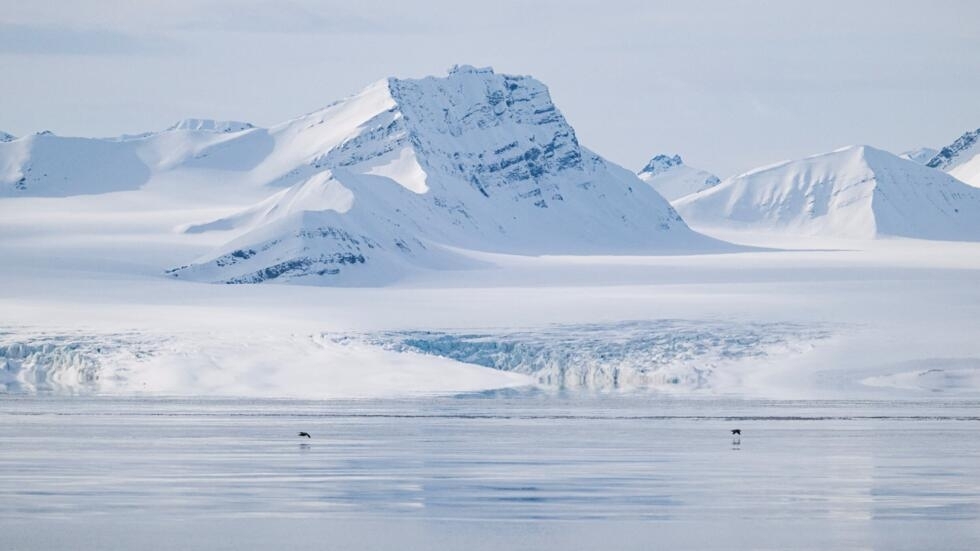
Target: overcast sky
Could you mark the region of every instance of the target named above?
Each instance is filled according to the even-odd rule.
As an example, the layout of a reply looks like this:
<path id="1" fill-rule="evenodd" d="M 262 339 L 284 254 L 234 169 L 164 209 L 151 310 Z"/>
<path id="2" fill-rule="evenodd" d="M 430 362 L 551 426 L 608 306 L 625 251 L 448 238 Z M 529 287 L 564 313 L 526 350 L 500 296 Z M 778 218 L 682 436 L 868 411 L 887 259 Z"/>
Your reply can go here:
<path id="1" fill-rule="evenodd" d="M 267 126 L 323 106 L 386 76 L 415 77 L 443 73 L 455 63 L 494 67 L 498 72 L 534 75 L 548 85 L 557 104 L 576 129 L 581 142 L 614 161 L 635 170 L 656 152 L 680 153 L 688 162 L 725 176 L 771 162 L 818 153 L 848 144 L 869 143 L 895 152 L 922 145 L 941 146 L 980 124 L 980 1 L 684 1 L 668 2 L 604 0 L 595 2 L 444 1 L 180 0 L 0 0 L 0 129 L 17 135 L 48 129 L 63 135 L 106 136 L 164 128 L 186 116 L 242 120 Z"/>

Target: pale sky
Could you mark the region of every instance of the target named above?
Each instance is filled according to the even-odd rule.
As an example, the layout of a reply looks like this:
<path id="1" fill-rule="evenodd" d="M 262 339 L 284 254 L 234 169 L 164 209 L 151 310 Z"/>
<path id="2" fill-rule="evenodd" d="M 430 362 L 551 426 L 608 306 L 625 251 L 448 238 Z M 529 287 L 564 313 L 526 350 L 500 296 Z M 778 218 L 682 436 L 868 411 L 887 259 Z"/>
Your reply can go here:
<path id="1" fill-rule="evenodd" d="M 675 1 L 466 1 L 158 0 L 0 0 L 0 129 L 17 135 L 48 129 L 60 135 L 107 136 L 161 129 L 187 117 L 245 120 L 264 127 L 325 106 L 381 78 L 442 75 L 455 63 L 494 67 L 499 73 L 530 74 L 548 84 L 555 102 L 576 129 L 581 143 L 634 171 L 656 152 L 680 153 L 688 163 L 726 176 L 776 161 L 819 153 L 849 144 L 866 143 L 897 152 L 919 146 L 942 146 L 980 124 L 980 1 Z"/>

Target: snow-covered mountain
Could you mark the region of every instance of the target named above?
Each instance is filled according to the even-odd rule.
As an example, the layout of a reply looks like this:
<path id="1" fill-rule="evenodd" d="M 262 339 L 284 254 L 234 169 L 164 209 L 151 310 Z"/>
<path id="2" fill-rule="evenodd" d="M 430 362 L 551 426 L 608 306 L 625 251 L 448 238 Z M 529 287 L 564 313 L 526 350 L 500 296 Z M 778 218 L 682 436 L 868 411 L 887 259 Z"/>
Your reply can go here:
<path id="1" fill-rule="evenodd" d="M 16 137 L 8 133 L 1 131 L 0 132 L 0 143 L 8 142 L 12 141 L 16 139 Z"/>
<path id="2" fill-rule="evenodd" d="M 415 268 L 441 268 L 473 265 L 457 249 L 520 254 L 605 254 L 700 251 L 730 247 L 690 230 L 671 206 L 637 176 L 584 148 L 541 82 L 530 77 L 496 74 L 492 70 L 460 65 L 443 78 L 384 79 L 346 100 L 267 129 L 235 121 L 184 120 L 163 131 L 108 139 L 70 138 L 41 133 L 0 144 L 0 197 L 62 197 L 108 193 L 153 194 L 154 200 L 234 213 L 216 219 L 190 220 L 179 227 L 193 242 L 226 242 L 203 256 L 176 258 L 167 273 L 176 278 L 234 283 L 292 279 L 315 284 L 355 284 L 393 279 Z"/>
<path id="3" fill-rule="evenodd" d="M 668 155 L 660 154 L 653 157 L 638 174 L 639 178 L 650 185 L 667 200 L 672 202 L 684 196 L 704 190 L 718 184 L 721 180 L 713 174 L 684 164 L 682 158 L 678 155 Z"/>
<path id="4" fill-rule="evenodd" d="M 281 278 L 339 282 L 399 272 L 410 266 L 436 268 L 460 264 L 452 248 L 523 254 L 567 254 L 634 253 L 718 246 L 690 230 L 668 204 L 633 175 L 581 146 L 572 128 L 552 102 L 546 86 L 530 77 L 495 74 L 491 69 L 455 67 L 446 78 L 387 79 L 340 103 L 269 130 L 277 145 L 265 165 L 288 166 L 273 183 L 290 187 L 232 216 L 189 228 L 193 232 L 231 229 L 241 234 L 213 253 L 170 271 L 176 277 L 225 282 L 255 282 Z"/>
<path id="5" fill-rule="evenodd" d="M 870 238 L 890 236 L 948 240 L 980 240 L 980 189 L 971 187 L 944 173 L 868 146 L 851 146 L 828 153 L 762 168 L 726 180 L 711 189 L 683 198 L 674 204 L 684 217 L 695 225 L 852 238 Z"/>
<path id="6" fill-rule="evenodd" d="M 898 154 L 901 158 L 925 165 L 939 153 L 939 150 L 930 147 L 920 147 Z"/>
<path id="7" fill-rule="evenodd" d="M 980 187 L 980 129 L 965 133 L 951 144 L 943 148 L 926 163 L 927 166 L 945 171 L 958 179 L 974 186 Z"/>

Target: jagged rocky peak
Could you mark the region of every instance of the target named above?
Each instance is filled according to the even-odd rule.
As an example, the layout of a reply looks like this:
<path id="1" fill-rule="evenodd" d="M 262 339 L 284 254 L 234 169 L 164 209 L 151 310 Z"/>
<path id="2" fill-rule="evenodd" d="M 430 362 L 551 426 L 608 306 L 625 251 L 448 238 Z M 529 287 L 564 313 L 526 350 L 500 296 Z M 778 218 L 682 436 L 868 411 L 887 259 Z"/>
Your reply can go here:
<path id="1" fill-rule="evenodd" d="M 980 139 L 980 128 L 963 134 L 951 144 L 941 149 L 931 160 L 926 163 L 926 166 L 943 170 L 949 168 L 965 153 L 974 149 Z"/>
<path id="2" fill-rule="evenodd" d="M 684 164 L 680 155 L 659 154 L 655 156 L 641 169 L 640 174 L 646 174 L 655 175 L 666 171 L 673 167 L 680 166 Z"/>
<path id="3" fill-rule="evenodd" d="M 179 121 L 167 129 L 169 131 L 198 131 L 220 133 L 233 133 L 255 128 L 251 123 L 238 121 L 222 121 L 210 119 L 189 118 Z"/>
<path id="4" fill-rule="evenodd" d="M 390 93 L 404 121 L 409 139 L 424 163 L 430 168 L 441 172 L 462 175 L 483 195 L 490 196 L 496 189 L 513 187 L 533 180 L 540 183 L 567 170 L 581 168 L 584 157 L 574 131 L 553 103 L 546 85 L 531 77 L 496 74 L 492 69 L 463 65 L 453 67 L 446 78 L 430 77 L 419 79 L 388 79 Z"/>
<path id="5" fill-rule="evenodd" d="M 450 69 L 447 76 L 415 79 L 389 78 L 373 85 L 349 99 L 301 119 L 304 128 L 331 122 L 331 137 L 321 142 L 320 151 L 310 163 L 314 170 L 345 168 L 356 172 L 367 171 L 397 154 L 404 165 L 413 165 L 415 174 L 439 174 L 463 179 L 467 185 L 485 197 L 498 196 L 529 199 L 540 207 L 562 200 L 553 180 L 569 172 L 586 170 L 585 164 L 599 162 L 596 156 L 585 152 L 580 146 L 574 131 L 553 103 L 546 86 L 532 77 L 497 74 L 492 69 L 458 65 Z M 427 187 L 417 182 L 405 187 L 420 190 Z M 346 129 L 340 133 L 336 121 L 342 118 Z"/>

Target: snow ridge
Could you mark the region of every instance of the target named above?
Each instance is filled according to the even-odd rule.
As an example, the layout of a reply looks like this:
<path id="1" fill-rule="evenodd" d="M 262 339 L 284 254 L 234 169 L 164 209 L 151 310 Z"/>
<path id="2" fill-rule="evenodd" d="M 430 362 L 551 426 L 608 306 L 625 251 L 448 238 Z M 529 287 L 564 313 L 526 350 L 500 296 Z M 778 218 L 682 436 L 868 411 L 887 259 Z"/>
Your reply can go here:
<path id="1" fill-rule="evenodd" d="M 802 234 L 864 239 L 888 236 L 946 240 L 980 240 L 980 190 L 967 185 L 946 174 L 868 146 L 851 146 L 829 153 L 777 165 L 731 178 L 712 188 L 684 198 L 676 203 L 678 210 L 692 223 L 758 231 L 775 231 Z"/>
<path id="2" fill-rule="evenodd" d="M 188 118 L 179 121 L 167 129 L 167 131 L 199 131 L 219 133 L 226 133 L 239 132 L 255 128 L 251 123 L 238 121 L 221 121 L 209 119 Z"/>

